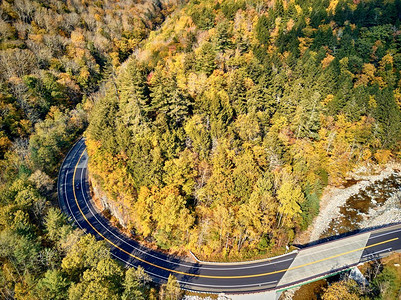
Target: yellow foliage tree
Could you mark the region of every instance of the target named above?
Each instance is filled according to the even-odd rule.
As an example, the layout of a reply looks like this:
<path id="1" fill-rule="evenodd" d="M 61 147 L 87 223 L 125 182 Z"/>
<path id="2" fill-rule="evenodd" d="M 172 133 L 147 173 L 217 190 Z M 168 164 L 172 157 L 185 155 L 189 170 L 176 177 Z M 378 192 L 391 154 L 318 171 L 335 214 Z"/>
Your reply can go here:
<path id="1" fill-rule="evenodd" d="M 280 187 L 277 192 L 278 206 L 277 210 L 279 214 L 279 226 L 291 226 L 293 221 L 295 217 L 301 213 L 301 209 L 300 204 L 304 202 L 304 196 L 300 187 L 295 181 L 290 174 L 284 173 L 282 178 L 282 182 Z"/>

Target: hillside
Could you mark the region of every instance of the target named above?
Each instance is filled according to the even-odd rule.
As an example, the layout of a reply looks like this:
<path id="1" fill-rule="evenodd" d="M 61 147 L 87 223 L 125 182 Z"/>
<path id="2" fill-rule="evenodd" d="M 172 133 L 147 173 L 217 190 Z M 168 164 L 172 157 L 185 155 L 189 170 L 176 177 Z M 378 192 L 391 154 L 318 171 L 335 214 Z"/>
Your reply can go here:
<path id="1" fill-rule="evenodd" d="M 296 234 L 306 228 L 319 209 L 319 199 L 324 186 L 341 184 L 349 171 L 363 164 L 382 164 L 393 158 L 399 158 L 401 126 L 400 54 L 400 1 L 275 1 L 193 0 L 176 12 L 136 50 L 89 106 L 92 110 L 87 134 L 91 176 L 95 185 L 99 185 L 118 209 L 126 225 L 137 237 L 164 249 L 181 252 L 191 250 L 205 259 L 241 259 L 276 254 L 292 243 Z"/>

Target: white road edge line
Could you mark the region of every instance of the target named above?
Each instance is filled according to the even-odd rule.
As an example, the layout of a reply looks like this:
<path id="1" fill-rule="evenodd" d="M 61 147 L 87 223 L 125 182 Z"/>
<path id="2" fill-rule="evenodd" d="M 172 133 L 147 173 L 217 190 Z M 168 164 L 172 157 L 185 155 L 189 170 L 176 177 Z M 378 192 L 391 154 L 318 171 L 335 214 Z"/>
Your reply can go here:
<path id="1" fill-rule="evenodd" d="M 367 254 L 362 256 L 362 258 L 374 255 L 380 253 L 388 251 L 391 251 L 392 250 L 391 246 L 390 248 L 383 249 L 372 253 Z"/>
<path id="2" fill-rule="evenodd" d="M 373 239 L 379 237 L 380 237 L 394 233 L 399 232 L 401 231 L 401 229 L 397 229 L 399 230 L 393 230 L 395 231 L 388 232 L 381 234 L 369 237 L 371 238 L 369 239 Z"/>
<path id="3" fill-rule="evenodd" d="M 66 189 L 67 184 L 68 171 L 70 171 L 67 168 L 64 180 L 64 193 L 65 201 L 67 205 L 68 209 L 70 212 L 75 221 L 79 228 L 83 230 L 82 226 L 80 225 L 73 212 L 70 206 L 67 195 L 67 187 Z M 71 166 L 71 162 L 70 160 L 69 167 L 70 168 Z M 83 146 L 81 145 L 80 144 L 79 149 Z M 75 155 L 74 154 L 72 158 L 74 158 Z"/>

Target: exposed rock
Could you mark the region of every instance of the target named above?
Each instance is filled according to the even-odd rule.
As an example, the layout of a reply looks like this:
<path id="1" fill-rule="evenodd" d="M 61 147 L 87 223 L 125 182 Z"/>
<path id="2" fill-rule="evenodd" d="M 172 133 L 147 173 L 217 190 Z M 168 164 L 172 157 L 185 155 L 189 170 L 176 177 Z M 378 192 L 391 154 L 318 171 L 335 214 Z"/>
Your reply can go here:
<path id="1" fill-rule="evenodd" d="M 359 227 L 362 228 L 374 227 L 388 224 L 401 222 L 401 190 L 395 194 L 389 199 L 381 206 L 373 209 L 371 208 L 366 216 L 364 216 L 364 220 L 359 224 Z"/>
<path id="2" fill-rule="evenodd" d="M 89 181 L 90 181 L 94 198 L 94 203 L 95 201 L 96 206 L 100 211 L 109 210 L 112 216 L 114 216 L 118 221 L 121 226 L 126 227 L 127 222 L 126 221 L 123 216 L 121 212 L 121 205 L 113 201 L 109 200 L 106 194 L 101 188 L 97 181 L 90 177 L 89 176 Z"/>

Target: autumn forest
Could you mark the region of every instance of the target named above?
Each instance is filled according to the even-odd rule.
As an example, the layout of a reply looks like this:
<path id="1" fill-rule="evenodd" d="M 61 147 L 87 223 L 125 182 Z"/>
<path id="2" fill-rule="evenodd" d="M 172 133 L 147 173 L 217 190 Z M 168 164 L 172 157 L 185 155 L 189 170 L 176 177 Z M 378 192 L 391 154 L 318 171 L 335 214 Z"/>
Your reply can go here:
<path id="1" fill-rule="evenodd" d="M 2 0 L 0 8 L 0 299 L 176 299 L 181 292 L 174 278 L 161 287 L 155 286 L 141 268 L 128 270 L 112 258 L 106 244 L 74 227 L 58 209 L 56 184 L 58 169 L 69 148 L 82 135 L 86 138 L 91 186 L 105 195 L 114 210 L 106 212 L 116 225 L 142 243 L 165 252 L 186 256 L 190 250 L 203 260 L 235 261 L 279 255 L 291 248 L 295 237 L 307 229 L 319 211 L 319 202 L 325 187 L 342 185 L 350 172 L 356 168 L 383 165 L 401 156 L 401 0 L 153 0 L 107 0 L 103 1 L 71 0 Z"/>

